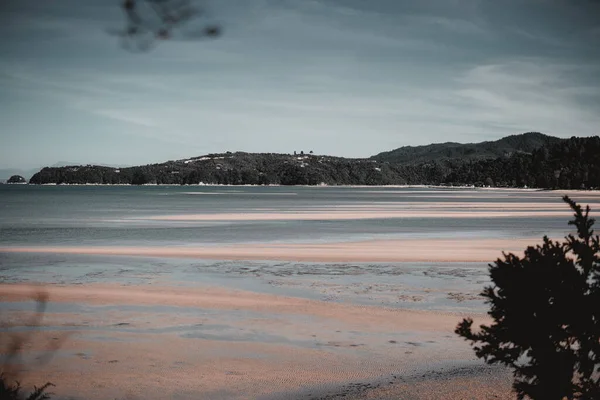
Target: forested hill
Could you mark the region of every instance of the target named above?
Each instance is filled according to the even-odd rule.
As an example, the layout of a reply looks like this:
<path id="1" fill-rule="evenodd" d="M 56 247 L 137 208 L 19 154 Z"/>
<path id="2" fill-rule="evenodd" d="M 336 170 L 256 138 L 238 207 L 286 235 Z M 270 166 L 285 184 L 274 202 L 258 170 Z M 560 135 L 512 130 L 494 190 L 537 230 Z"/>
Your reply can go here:
<path id="1" fill-rule="evenodd" d="M 488 141 L 477 143 L 469 143 L 465 144 L 450 142 L 433 144 L 422 146 L 406 146 L 390 151 L 380 153 L 370 158 L 378 161 L 405 164 L 418 164 L 426 162 L 450 160 L 472 160 L 493 159 L 512 155 L 518 153 L 530 153 L 541 147 L 559 143 L 565 140 L 535 132 L 529 132 L 524 134 L 508 136 L 496 141 Z"/>
<path id="2" fill-rule="evenodd" d="M 38 184 L 249 184 L 316 185 L 320 184 L 335 185 L 465 185 L 511 187 L 564 188 L 600 188 L 600 137 L 559 139 L 537 134 L 525 134 L 505 138 L 497 142 L 512 149 L 495 158 L 485 157 L 440 157 L 421 162 L 399 162 L 381 161 L 375 158 L 367 159 L 353 159 L 307 154 L 234 153 L 212 154 L 189 159 L 120 169 L 100 166 L 70 166 L 58 168 L 44 168 L 30 179 L 30 183 Z M 530 139 L 537 138 L 546 143 L 536 147 Z"/>

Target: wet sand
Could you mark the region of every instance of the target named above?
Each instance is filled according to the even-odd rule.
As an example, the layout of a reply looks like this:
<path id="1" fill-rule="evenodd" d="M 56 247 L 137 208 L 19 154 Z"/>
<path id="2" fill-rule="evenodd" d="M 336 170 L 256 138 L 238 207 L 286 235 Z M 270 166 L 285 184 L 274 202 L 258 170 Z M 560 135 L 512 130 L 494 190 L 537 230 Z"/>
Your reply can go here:
<path id="1" fill-rule="evenodd" d="M 312 221 L 317 220 L 350 220 L 373 219 L 406 218 L 495 218 L 518 217 L 536 217 L 569 216 L 573 214 L 567 210 L 551 207 L 547 210 L 534 209 L 530 210 L 508 211 L 472 211 L 469 206 L 464 206 L 465 212 L 437 210 L 406 210 L 392 211 L 363 210 L 357 212 L 323 211 L 319 212 L 295 211 L 284 213 L 265 213 L 255 212 L 249 213 L 203 214 L 168 215 L 139 218 L 145 220 L 168 221 L 259 221 L 300 220 Z"/>
<path id="2" fill-rule="evenodd" d="M 432 330 L 436 331 L 452 329 L 456 321 L 456 315 L 413 310 L 393 309 L 345 304 L 337 304 L 298 298 L 257 293 L 240 290 L 230 290 L 225 288 L 203 287 L 199 289 L 179 287 L 175 288 L 150 286 L 144 287 L 113 285 L 80 285 L 76 286 L 44 285 L 43 290 L 47 292 L 53 302 L 77 303 L 82 302 L 98 305 L 117 304 L 174 306 L 206 308 L 222 310 L 240 309 L 268 313 L 280 313 L 303 314 L 336 320 L 361 326 L 365 324 L 372 325 L 372 329 L 398 330 L 407 329 L 422 331 Z M 0 284 L 0 301 L 26 301 L 35 292 L 36 286 L 17 284 Z"/>
<path id="3" fill-rule="evenodd" d="M 85 399 L 127 398 L 238 399 L 271 398 L 318 398 L 328 393 L 346 393 L 367 398 L 374 393 L 402 393 L 408 381 L 423 382 L 435 377 L 436 363 L 454 359 L 472 360 L 470 347 L 451 333 L 461 316 L 455 314 L 339 304 L 211 287 L 196 288 L 107 285 L 87 285 L 75 286 L 48 285 L 44 288 L 52 303 L 84 307 L 84 312 L 49 312 L 44 318 L 44 330 L 36 333 L 37 337 L 26 351 L 33 355 L 43 352 L 44 344 L 66 331 L 73 333 L 61 347 L 53 362 L 37 367 L 32 366 L 22 376 L 29 382 L 53 381 L 59 385 L 53 391 L 59 395 L 74 395 Z M 0 285 L 0 300 L 6 304 L 24 302 L 39 288 L 21 284 L 7 285 Z M 488 379 L 481 379 L 473 388 L 484 394 L 490 391 Z M 417 377 L 414 372 L 424 365 L 434 366 Z M 471 362 L 466 367 L 471 374 L 482 366 Z M 365 382 L 364 390 L 354 390 L 359 382 Z M 487 317 L 476 314 L 477 322 L 485 321 Z M 176 307 L 161 312 L 158 307 Z M 139 307 L 128 311 L 124 306 Z"/>
<path id="4" fill-rule="evenodd" d="M 572 213 L 566 204 L 560 201 L 535 203 L 527 202 L 483 201 L 451 201 L 461 195 L 453 194 L 446 194 L 447 201 L 408 201 L 396 202 L 392 201 L 333 205 L 326 207 L 321 206 L 313 207 L 308 205 L 301 208 L 283 210 L 266 210 L 256 209 L 251 212 L 237 213 L 218 213 L 151 215 L 127 219 L 133 221 L 139 220 L 156 221 L 283 221 L 287 220 L 294 221 L 343 220 L 428 218 L 433 219 L 460 218 L 508 218 L 531 217 L 570 217 Z M 600 208 L 598 197 L 593 196 L 586 199 L 592 209 Z M 481 199 L 481 194 L 473 198 Z"/>
<path id="5" fill-rule="evenodd" d="M 73 254 L 156 257 L 169 257 L 232 260 L 275 260 L 317 262 L 488 262 L 502 256 L 503 251 L 521 254 L 528 245 L 541 242 L 541 239 L 523 238 L 521 239 L 436 239 L 378 240 L 354 242 L 286 244 L 243 244 L 224 246 L 208 246 L 204 245 L 192 246 L 164 246 L 142 247 L 109 246 L 9 247 L 0 247 L 0 252 Z"/>

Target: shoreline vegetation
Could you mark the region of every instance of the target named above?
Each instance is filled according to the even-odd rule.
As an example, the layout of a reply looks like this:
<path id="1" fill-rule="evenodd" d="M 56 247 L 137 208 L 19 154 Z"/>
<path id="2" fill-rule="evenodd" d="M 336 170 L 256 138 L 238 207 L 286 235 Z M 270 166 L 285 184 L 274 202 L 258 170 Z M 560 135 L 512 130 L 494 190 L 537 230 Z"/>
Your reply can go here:
<path id="1" fill-rule="evenodd" d="M 397 187 L 416 186 L 466 188 L 481 187 L 557 189 L 600 189 L 600 137 L 561 139 L 537 133 L 526 133 L 506 137 L 497 141 L 472 144 L 447 143 L 413 147 L 404 147 L 367 158 L 344 158 L 303 152 L 291 154 L 228 152 L 141 166 L 122 168 L 88 165 L 43 168 L 29 179 L 29 184 L 84 185 L 168 185 L 339 186 L 378 186 Z"/>
<path id="2" fill-rule="evenodd" d="M 504 190 L 509 191 L 538 192 L 575 193 L 596 193 L 600 192 L 600 187 L 580 189 L 547 188 L 527 187 L 508 187 L 486 186 L 463 185 L 459 186 L 433 185 L 421 185 L 417 184 L 411 185 L 314 185 L 293 185 L 271 184 L 267 185 L 251 184 L 221 184 L 215 183 L 181 184 L 167 184 L 149 183 L 140 185 L 124 184 L 81 183 L 50 183 L 40 184 L 32 183 L 10 184 L 0 184 L 0 185 L 15 186 L 45 186 L 52 187 L 56 186 L 93 187 L 172 187 L 205 187 L 209 188 L 214 187 L 254 187 L 258 188 L 263 187 L 301 187 L 314 189 L 321 188 L 345 188 L 350 189 L 354 188 L 387 189 L 442 189 L 446 190 L 459 189 L 470 189 L 500 191 Z"/>

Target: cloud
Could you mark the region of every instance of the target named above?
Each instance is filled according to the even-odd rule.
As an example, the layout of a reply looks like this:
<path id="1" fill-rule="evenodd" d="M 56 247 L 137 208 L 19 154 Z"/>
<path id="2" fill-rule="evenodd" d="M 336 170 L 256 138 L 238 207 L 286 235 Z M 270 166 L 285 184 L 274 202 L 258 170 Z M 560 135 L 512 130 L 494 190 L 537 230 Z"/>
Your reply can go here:
<path id="1" fill-rule="evenodd" d="M 297 147 L 340 155 L 365 156 L 395 147 L 443 141 L 480 141 L 533 129 L 562 136 L 597 134 L 600 89 L 597 83 L 600 49 L 594 40 L 600 31 L 589 6 L 564 0 L 507 0 L 499 3 L 480 0 L 305 0 L 239 0 L 209 1 L 212 12 L 206 20 L 223 22 L 226 35 L 214 41 L 165 41 L 149 53 L 131 54 L 119 47 L 118 39 L 106 33 L 108 27 L 123 27 L 123 16 L 117 4 L 102 0 L 46 2 L 35 0 L 8 0 L 1 19 L 14 22 L 0 25 L 0 33 L 13 39 L 0 42 L 0 86 L 0 120 L 7 120 L 11 128 L 0 131 L 1 138 L 14 149 L 0 153 L 1 158 L 19 163 L 22 157 L 39 158 L 60 154 L 63 159 L 74 138 L 98 142 L 89 158 L 96 159 L 97 150 L 113 155 L 115 144 L 92 136 L 117 131 L 119 138 L 133 143 L 148 138 L 143 147 L 131 147 L 131 158 L 159 160 L 169 157 L 197 155 L 189 152 L 216 152 L 226 148 L 251 151 L 288 151 Z M 38 130 L 54 139 L 38 149 L 21 136 Z M 52 125 L 41 123 L 43 114 Z M 50 118 L 57 111 L 62 118 Z"/>
<path id="2" fill-rule="evenodd" d="M 600 117 L 597 112 L 600 92 L 598 92 L 595 101 L 590 102 L 588 98 L 594 92 L 589 87 L 581 86 L 576 77 L 583 70 L 597 67 L 574 64 L 553 64 L 545 60 L 526 60 L 512 60 L 501 63 L 481 65 L 471 68 L 457 80 L 459 87 L 456 92 L 457 97 L 462 100 L 471 113 L 512 127 L 516 126 L 523 130 L 539 130 L 550 134 L 583 136 L 597 134 L 597 128 L 600 124 Z"/>
<path id="3" fill-rule="evenodd" d="M 119 121 L 125 122 L 129 124 L 138 125 L 143 127 L 154 128 L 158 126 L 156 122 L 151 118 L 147 116 L 143 116 L 137 115 L 133 113 L 122 110 L 112 109 L 96 109 L 92 111 L 95 114 L 109 118 Z"/>

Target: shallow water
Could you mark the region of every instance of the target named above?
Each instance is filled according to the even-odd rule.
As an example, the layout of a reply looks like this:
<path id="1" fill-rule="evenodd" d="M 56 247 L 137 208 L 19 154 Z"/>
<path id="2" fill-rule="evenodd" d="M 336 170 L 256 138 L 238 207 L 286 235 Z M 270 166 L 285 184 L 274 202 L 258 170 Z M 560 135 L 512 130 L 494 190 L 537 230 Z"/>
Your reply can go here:
<path id="1" fill-rule="evenodd" d="M 291 187 L 71 186 L 42 186 L 0 185 L 0 248 L 47 246 L 62 247 L 108 246 L 185 247 L 214 245 L 347 242 L 352 241 L 402 239 L 488 239 L 531 238 L 533 245 L 544 233 L 558 238 L 569 231 L 560 193 L 542 191 L 411 188 Z M 0 279 L 4 282 L 40 282 L 64 284 L 115 283 L 131 285 L 147 284 L 192 285 L 197 283 L 328 301 L 440 310 L 482 310 L 483 305 L 478 294 L 487 282 L 487 263 L 317 263 L 274 261 L 220 261 L 98 255 L 11 253 L 0 251 Z M 339 210 L 360 214 L 371 209 L 410 212 L 427 209 L 454 212 L 454 217 L 335 219 Z M 280 220 L 172 220 L 168 218 L 192 215 L 233 215 L 283 214 Z M 471 218 L 467 215 L 481 209 L 496 212 L 550 209 L 550 216 Z M 324 216 L 317 220 L 287 219 L 285 215 L 302 213 L 320 211 Z M 596 203 L 600 197 L 594 192 L 580 192 L 573 197 Z"/>
<path id="2" fill-rule="evenodd" d="M 57 393 L 72 398 L 224 398 L 316 398 L 306 393 L 346 393 L 349 388 L 388 390 L 387 384 L 411 384 L 417 373 L 420 379 L 471 379 L 479 385 L 483 363 L 474 361 L 471 349 L 452 332 L 462 315 L 482 316 L 487 309 L 479 294 L 488 281 L 487 262 L 372 262 L 378 254 L 362 254 L 361 262 L 301 262 L 287 254 L 275 261 L 255 259 L 251 261 L 189 258 L 141 256 L 134 251 L 144 248 L 181 249 L 217 246 L 252 247 L 302 244 L 296 252 L 334 252 L 334 244 L 378 243 L 381 247 L 363 247 L 372 252 L 400 243 L 417 243 L 430 254 L 457 250 L 426 245 L 454 238 L 468 243 L 488 239 L 492 245 L 513 238 L 534 245 L 544 234 L 559 238 L 569 231 L 569 212 L 560 199 L 561 193 L 537 191 L 409 188 L 201 187 L 0 186 L 0 285 L 0 311 L 4 324 L 0 331 L 7 336 L 32 331 L 51 342 L 69 334 L 52 364 L 29 371 L 33 382 L 55 380 Z M 46 284 L 51 294 L 42 325 L 33 327 L 22 321 L 33 314 L 34 302 L 25 300 L 37 289 L 22 284 Z M 497 398 L 508 398 L 509 380 L 488 386 Z M 598 193 L 573 193 L 574 199 L 599 204 Z M 33 363 L 44 350 L 35 347 L 22 358 Z M 112 256 L 109 249 L 131 247 L 133 254 Z M 85 250 L 103 246 L 105 254 L 86 254 Z M 82 254 L 64 254 L 66 248 L 83 249 Z M 485 370 L 493 375 L 509 377 L 504 371 Z M 40 253 L 26 252 L 41 246 L 49 248 Z M 446 372 L 466 368 L 458 377 Z M 501 254 L 493 248 L 489 262 Z M 22 290 L 21 295 L 11 298 L 9 292 Z"/>
<path id="3" fill-rule="evenodd" d="M 145 186 L 141 187 L 0 185 L 0 245 L 130 245 L 224 243 L 318 242 L 411 237 L 512 237 L 559 233 L 563 234 L 567 229 L 564 213 L 542 217 L 526 214 L 544 206 L 561 207 L 560 195 L 552 192 L 470 190 L 466 189 L 444 190 L 437 189 L 361 188 L 213 187 Z M 317 210 L 325 215 L 317 220 L 252 220 L 206 221 L 151 219 L 161 216 L 177 216 L 195 214 L 210 214 L 297 213 Z M 410 218 L 336 219 L 335 213 L 343 210 L 355 212 L 366 209 L 411 210 L 415 205 L 422 210 L 435 206 L 457 213 L 457 217 L 447 218 L 426 217 Z M 492 211 L 505 210 L 505 205 L 522 203 L 531 206 L 515 210 L 526 213 L 517 217 L 460 218 L 474 211 L 469 205 L 483 206 Z M 457 202 L 463 203 L 464 208 L 457 208 Z"/>

